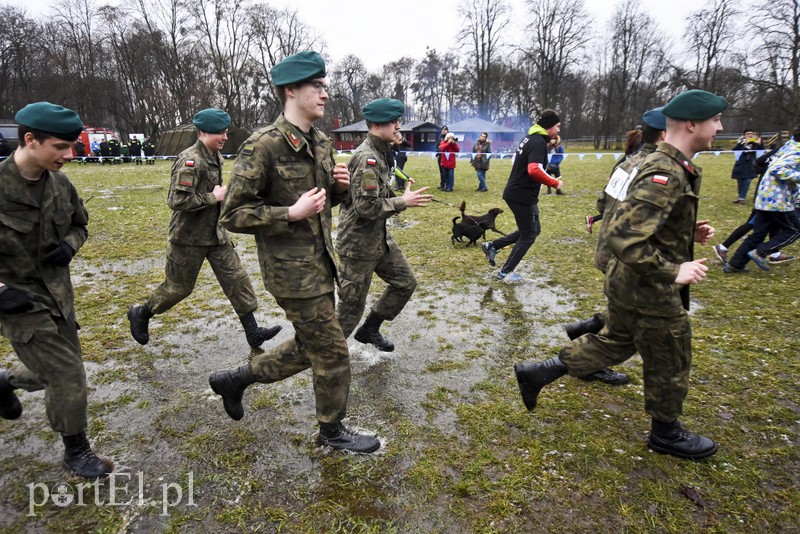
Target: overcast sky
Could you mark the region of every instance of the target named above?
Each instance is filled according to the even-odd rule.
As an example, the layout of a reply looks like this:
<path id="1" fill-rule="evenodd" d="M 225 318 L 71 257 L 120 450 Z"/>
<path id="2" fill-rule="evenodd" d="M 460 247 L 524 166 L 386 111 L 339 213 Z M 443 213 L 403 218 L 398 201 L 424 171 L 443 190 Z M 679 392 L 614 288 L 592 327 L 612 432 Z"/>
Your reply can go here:
<path id="1" fill-rule="evenodd" d="M 289 6 L 297 9 L 301 20 L 319 30 L 326 42 L 329 56 L 336 62 L 349 53 L 362 58 L 369 70 L 376 71 L 389 62 L 404 56 L 420 59 L 424 58 L 426 46 L 442 51 L 459 45 L 456 37 L 461 22 L 457 12 L 458 2 L 422 0 L 403 0 L 391 3 L 379 1 L 270 0 L 272 6 Z M 707 2 L 695 0 L 640 0 L 643 8 L 649 12 L 666 34 L 677 40 L 682 34 L 686 18 L 691 11 L 703 7 Z M 619 0 L 585 0 L 587 8 L 595 19 L 595 32 L 606 31 L 607 22 Z M 20 0 L 0 0 L 0 4 L 11 4 L 24 8 L 31 16 L 53 12 L 55 2 Z M 510 0 L 514 15 L 513 41 L 519 43 L 522 38 L 522 28 L 525 23 L 525 0 Z M 114 0 L 101 2 L 97 5 L 105 3 L 116 4 Z"/>

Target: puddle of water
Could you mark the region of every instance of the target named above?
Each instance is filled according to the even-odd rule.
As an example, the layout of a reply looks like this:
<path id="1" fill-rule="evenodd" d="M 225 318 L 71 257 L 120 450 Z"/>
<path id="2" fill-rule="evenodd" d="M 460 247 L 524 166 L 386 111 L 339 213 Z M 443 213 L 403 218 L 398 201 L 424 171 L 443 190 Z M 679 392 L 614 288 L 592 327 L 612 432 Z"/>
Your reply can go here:
<path id="1" fill-rule="evenodd" d="M 98 452 L 113 459 L 121 468 L 160 474 L 194 470 L 207 476 L 203 506 L 219 511 L 218 501 L 234 503 L 238 496 L 270 495 L 268 506 L 280 506 L 289 513 L 303 505 L 293 494 L 323 495 L 343 504 L 354 517 L 393 519 L 403 512 L 407 499 L 420 499 L 418 495 L 401 496 L 385 493 L 391 482 L 381 479 L 362 483 L 373 485 L 376 498 L 369 501 L 324 493 L 349 474 L 342 470 L 370 461 L 370 457 L 353 457 L 351 462 L 336 461 L 340 454 L 315 446 L 315 403 L 309 371 L 278 383 L 253 385 L 244 395 L 245 419 L 234 423 L 224 413 L 221 401 L 208 387 L 208 375 L 215 370 L 237 367 L 248 360 L 252 354 L 239 324 L 222 292 L 208 302 L 209 312 L 193 310 L 180 323 L 151 320 L 151 342 L 142 348 L 127 336 L 123 350 L 142 354 L 141 361 L 127 357 L 86 364 L 92 390 L 88 401 L 99 431 L 91 436 Z M 528 281 L 519 285 L 503 284 L 487 276 L 465 289 L 446 284 L 421 287 L 397 319 L 384 325 L 382 332 L 396 343 L 395 353 L 383 353 L 350 339 L 353 381 L 346 425 L 380 435 L 384 451 L 392 438 L 396 415 L 420 425 L 432 423 L 445 435 L 459 434 L 459 419 L 452 406 L 480 401 L 484 393 L 474 387 L 488 378 L 506 344 L 520 336 L 533 342 L 566 339 L 559 326 L 542 326 L 540 318 L 563 318 L 575 308 L 571 299 L 544 279 L 522 272 Z M 16 466 L 0 477 L 0 492 L 17 484 L 26 467 L 43 461 L 48 467 L 36 472 L 44 480 L 61 481 L 60 458 L 63 450 L 58 440 L 49 441 L 41 394 L 21 394 L 26 409 L 21 421 L 0 421 L 0 462 L 12 462 Z M 224 485 L 226 474 L 209 467 L 205 459 L 192 457 L 187 440 L 194 436 L 231 437 L 238 432 L 252 436 L 252 443 L 232 442 L 231 451 L 241 450 L 252 456 L 249 478 L 261 484 L 259 490 Z M 161 257 L 130 262 L 111 262 L 94 271 L 85 268 L 75 279 L 75 284 L 101 290 L 98 281 L 164 266 Z M 156 511 L 145 510 L 130 515 L 127 531 L 162 530 Z M 273 306 L 262 303 L 258 315 L 260 322 L 285 326 L 276 338 L 266 343 L 267 348 L 290 338 L 294 332 L 286 318 L 274 319 L 265 312 Z M 17 520 L 25 513 L 0 500 L 0 511 Z M 95 384 L 92 378 L 108 376 L 121 372 L 126 380 Z M 118 328 L 128 329 L 123 310 L 118 310 Z M 446 390 L 447 402 L 436 402 L 431 394 Z M 210 532 L 222 528 L 212 520 L 200 528 Z M 410 468 L 409 459 L 399 459 L 399 468 Z M 509 319 L 523 319 L 522 326 L 515 326 Z M 254 250 L 245 249 L 244 256 L 253 257 Z"/>

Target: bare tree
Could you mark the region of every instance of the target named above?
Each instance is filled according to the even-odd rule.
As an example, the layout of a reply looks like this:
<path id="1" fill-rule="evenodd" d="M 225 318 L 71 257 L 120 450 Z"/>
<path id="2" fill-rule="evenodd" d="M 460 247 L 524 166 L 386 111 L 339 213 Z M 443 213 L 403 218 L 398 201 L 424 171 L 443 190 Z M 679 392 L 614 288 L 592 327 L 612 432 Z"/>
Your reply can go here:
<path id="1" fill-rule="evenodd" d="M 753 61 L 751 67 L 753 80 L 758 88 L 770 95 L 772 114 L 782 115 L 780 123 L 784 123 L 788 115 L 791 128 L 800 121 L 800 0 L 767 0 L 758 6 L 756 16 L 752 18 L 754 40 L 762 44 L 751 57 Z"/>
<path id="2" fill-rule="evenodd" d="M 717 92 L 723 89 L 720 85 L 720 78 L 724 69 L 724 64 L 738 35 L 735 25 L 735 18 L 738 14 L 734 7 L 735 0 L 713 0 L 710 6 L 693 12 L 690 16 L 690 21 L 684 32 L 684 39 L 688 44 L 688 51 L 693 56 L 694 70 L 691 76 L 687 81 L 687 85 L 713 92 Z"/>
<path id="3" fill-rule="evenodd" d="M 30 36 L 40 34 L 42 30 L 34 20 L 27 17 L 24 12 L 11 6 L 0 7 L 0 118 L 11 118 L 20 107 L 33 99 L 41 69 L 46 65 L 45 52 L 40 45 L 31 41 Z"/>
<path id="4" fill-rule="evenodd" d="M 474 0 L 470 2 L 462 3 L 458 10 L 464 22 L 459 37 L 465 40 L 464 45 L 467 49 L 467 67 L 472 87 L 471 93 L 476 105 L 478 116 L 488 120 L 492 118 L 490 110 L 493 107 L 489 100 L 497 99 L 494 85 L 500 81 L 497 77 L 498 69 L 493 67 L 499 58 L 499 53 L 503 45 L 502 39 L 509 24 L 511 11 L 505 0 Z"/>
<path id="5" fill-rule="evenodd" d="M 251 46 L 251 55 L 255 69 L 253 84 L 253 91 L 260 100 L 263 112 L 258 116 L 258 123 L 273 118 L 280 112 L 281 107 L 271 83 L 270 70 L 285 57 L 304 50 L 315 50 L 319 52 L 324 51 L 324 42 L 316 32 L 300 20 L 296 10 L 286 8 L 278 10 L 266 4 L 254 4 L 248 10 L 248 30 Z"/>
<path id="6" fill-rule="evenodd" d="M 622 130 L 639 121 L 641 114 L 657 100 L 657 91 L 665 83 L 666 66 L 662 44 L 663 35 L 658 29 L 653 19 L 641 9 L 640 0 L 625 0 L 617 9 L 612 18 L 609 29 L 612 37 L 606 51 L 609 55 L 608 70 L 601 81 L 605 85 L 603 111 L 603 133 L 605 137 L 604 148 L 608 148 L 610 138 L 619 134 Z"/>
<path id="7" fill-rule="evenodd" d="M 329 106 L 335 114 L 345 125 L 362 119 L 362 108 L 367 102 L 367 95 L 369 94 L 370 76 L 362 60 L 355 55 L 347 55 L 338 63 L 334 67 L 331 79 L 331 91 L 332 101 Z"/>
<path id="8" fill-rule="evenodd" d="M 406 117 L 410 117 L 413 113 L 409 105 L 411 101 L 411 87 L 415 69 L 417 62 L 413 59 L 409 57 L 404 57 L 383 66 L 382 71 L 382 82 L 380 93 L 385 96 L 390 96 L 406 104 Z"/>
<path id="9" fill-rule="evenodd" d="M 583 0 L 536 0 L 530 3 L 528 12 L 530 21 L 526 28 L 526 34 L 530 38 L 521 51 L 532 66 L 537 90 L 535 97 L 540 108 L 557 107 L 566 76 L 570 69 L 580 62 L 583 51 L 592 38 L 591 22 L 585 8 Z"/>
<path id="10" fill-rule="evenodd" d="M 419 118 L 440 124 L 451 120 L 451 111 L 454 106 L 454 98 L 459 90 L 457 73 L 459 66 L 457 57 L 453 53 L 438 54 L 435 49 L 427 49 L 425 58 L 419 62 L 415 70 L 416 81 L 410 85 L 415 95 L 415 100 L 418 105 Z"/>
<path id="11" fill-rule="evenodd" d="M 254 71 L 250 58 L 250 35 L 246 30 L 245 6 L 242 0 L 190 0 L 189 9 L 196 20 L 205 44 L 205 51 L 210 62 L 217 85 L 217 92 L 221 101 L 219 105 L 229 113 L 234 124 L 248 124 L 252 122 L 256 113 L 257 102 L 253 101 L 253 94 L 248 91 L 253 79 Z M 213 98 L 209 97 L 208 105 L 216 104 Z"/>
<path id="12" fill-rule="evenodd" d="M 170 104 L 161 111 L 161 118 L 149 125 L 151 135 L 155 135 L 160 129 L 162 121 L 166 128 L 188 121 L 192 114 L 204 104 L 204 95 L 208 94 L 209 81 L 203 78 L 205 60 L 202 56 L 202 47 L 199 42 L 194 21 L 185 7 L 183 0 L 138 0 L 126 10 L 126 15 L 141 21 L 154 45 L 146 58 L 150 66 L 151 76 L 156 77 L 166 90 L 167 95 L 154 95 L 149 99 L 163 99 Z"/>

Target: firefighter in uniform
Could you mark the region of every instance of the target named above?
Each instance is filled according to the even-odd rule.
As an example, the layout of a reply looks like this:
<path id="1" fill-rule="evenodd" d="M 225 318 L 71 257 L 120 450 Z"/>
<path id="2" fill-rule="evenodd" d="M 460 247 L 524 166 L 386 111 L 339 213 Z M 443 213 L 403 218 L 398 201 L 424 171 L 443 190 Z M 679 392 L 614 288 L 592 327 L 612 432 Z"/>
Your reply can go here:
<path id="1" fill-rule="evenodd" d="M 143 151 L 146 159 L 146 163 L 149 165 L 155 165 L 155 158 L 154 158 L 156 146 L 154 140 L 149 138 L 142 146 Z"/>
<path id="2" fill-rule="evenodd" d="M 13 421 L 21 416 L 22 406 L 14 392 L 16 388 L 31 391 L 44 390 L 45 413 L 53 430 L 61 434 L 65 446 L 64 467 L 81 477 L 92 479 L 106 476 L 113 468 L 113 463 L 96 457 L 87 438 L 87 387 L 75 311 L 69 264 L 88 237 L 88 214 L 74 186 L 60 170 L 72 157 L 73 144 L 83 129 L 83 123 L 74 111 L 46 102 L 28 104 L 14 117 L 19 125 L 19 148 L 7 159 L 0 163 L 0 332 L 11 344 L 20 362 L 0 374 L 0 417 Z"/>
<path id="3" fill-rule="evenodd" d="M 129 155 L 136 165 L 141 165 L 142 163 L 141 157 L 142 149 L 142 145 L 141 141 L 137 138 L 132 138 L 129 142 L 128 149 L 129 147 Z"/>
<path id="4" fill-rule="evenodd" d="M 717 444 L 707 437 L 685 430 L 679 421 L 688 387 L 691 362 L 691 326 L 687 311 L 689 307 L 689 286 L 704 280 L 707 270 L 706 259 L 693 259 L 693 243 L 706 244 L 715 232 L 707 221 L 697 221 L 701 171 L 690 159 L 697 152 L 710 149 L 715 135 L 722 130 L 721 113 L 728 105 L 724 98 L 702 90 L 689 90 L 673 98 L 661 111 L 667 116 L 667 135 L 656 151 L 645 159 L 625 198 L 610 217 L 606 240 L 612 253 L 605 280 L 605 293 L 608 298 L 607 323 L 598 334 L 587 334 L 567 344 L 556 357 L 540 363 L 515 364 L 515 371 L 523 400 L 528 411 L 535 409 L 540 389 L 566 374 L 582 376 L 626 360 L 638 352 L 643 360 L 645 410 L 653 418 L 647 446 L 656 452 L 692 459 L 706 458 L 716 452 Z"/>
<path id="5" fill-rule="evenodd" d="M 365 453 L 375 452 L 381 444 L 375 437 L 348 430 L 342 422 L 345 416 L 351 378 L 348 346 L 336 316 L 334 291 L 337 280 L 337 266 L 331 235 L 332 217 L 331 208 L 348 199 L 349 174 L 345 164 L 335 164 L 332 142 L 313 126 L 313 122 L 322 118 L 328 97 L 324 59 L 316 52 L 304 51 L 286 58 L 270 71 L 284 110 L 274 123 L 253 133 L 240 149 L 235 162 L 229 190 L 222 213 L 222 224 L 231 231 L 254 234 L 265 285 L 285 312 L 295 329 L 295 338 L 253 357 L 251 362 L 236 369 L 214 372 L 209 379 L 212 390 L 221 395 L 226 413 L 237 421 L 244 416 L 242 397 L 247 387 L 255 382 L 272 383 L 311 368 L 319 428 L 318 443 L 333 448 Z"/>
<path id="6" fill-rule="evenodd" d="M 221 149 L 227 139 L 227 130 L 230 124 L 230 116 L 222 110 L 211 108 L 196 112 L 192 122 L 198 130 L 198 141 L 191 147 L 180 153 L 173 165 L 167 205 L 173 210 L 169 226 L 169 243 L 165 270 L 166 280 L 155 290 L 144 304 L 132 306 L 128 311 L 131 335 L 142 346 L 149 341 L 149 319 L 170 309 L 191 294 L 204 261 L 208 260 L 216 277 L 242 323 L 248 344 L 254 349 L 276 335 L 282 327 L 260 328 L 253 313 L 257 308 L 257 299 L 250 279 L 240 260 L 228 233 L 219 223 L 220 208 L 228 187 L 223 186 Z"/>
<path id="7" fill-rule="evenodd" d="M 377 99 L 368 104 L 362 109 L 370 133 L 353 154 L 348 165 L 351 178 L 350 187 L 350 199 L 341 205 L 336 245 L 341 265 L 340 274 L 341 282 L 337 315 L 345 337 L 349 336 L 361 319 L 374 272 L 389 285 L 373 306 L 365 322 L 353 335 L 358 342 L 372 344 L 381 351 L 394 351 L 394 344 L 382 336 L 379 329 L 383 321 L 392 320 L 401 312 L 416 288 L 416 278 L 407 261 L 386 227 L 386 220 L 408 208 L 428 205 L 433 195 L 424 194 L 428 187 L 411 192 L 411 178 L 407 183 L 402 196 L 395 196 L 390 184 L 394 169 L 392 145 L 400 128 L 400 119 L 404 112 L 404 103 L 393 99 Z"/>

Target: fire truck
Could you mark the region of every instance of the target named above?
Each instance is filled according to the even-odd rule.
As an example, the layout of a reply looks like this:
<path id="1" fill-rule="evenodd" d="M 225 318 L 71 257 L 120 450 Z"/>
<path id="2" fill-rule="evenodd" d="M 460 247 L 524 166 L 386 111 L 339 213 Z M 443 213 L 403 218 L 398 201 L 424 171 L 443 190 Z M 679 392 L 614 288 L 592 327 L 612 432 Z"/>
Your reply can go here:
<path id="1" fill-rule="evenodd" d="M 79 138 L 83 143 L 86 148 L 86 156 L 90 155 L 99 156 L 99 150 L 93 149 L 91 144 L 95 143 L 95 148 L 102 140 L 110 140 L 112 137 L 118 140 L 120 139 L 119 133 L 114 130 L 105 128 L 85 127 Z M 73 154 L 77 156 L 77 154 L 73 147 Z"/>

